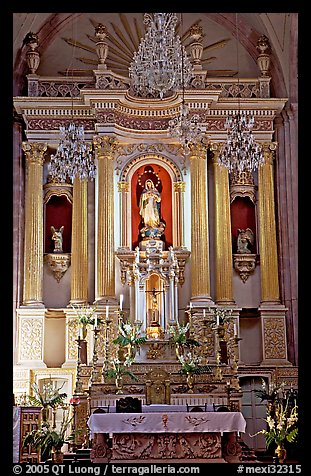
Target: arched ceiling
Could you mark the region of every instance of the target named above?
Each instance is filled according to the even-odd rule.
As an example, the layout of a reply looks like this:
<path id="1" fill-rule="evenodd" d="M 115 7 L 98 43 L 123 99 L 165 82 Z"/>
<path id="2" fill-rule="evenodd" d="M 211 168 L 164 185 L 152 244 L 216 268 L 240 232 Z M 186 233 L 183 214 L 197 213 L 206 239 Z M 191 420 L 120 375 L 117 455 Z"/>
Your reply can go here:
<path id="1" fill-rule="evenodd" d="M 13 58 L 15 70 L 15 78 L 26 73 L 24 38 L 28 32 L 38 33 L 41 59 L 37 74 L 44 76 L 71 75 L 92 75 L 92 70 L 97 68 L 95 27 L 101 22 L 107 29 L 109 50 L 106 62 L 108 68 L 123 76 L 128 76 L 128 68 L 134 53 L 138 48 L 139 43 L 145 32 L 144 13 L 13 13 Z M 282 80 L 286 85 L 288 81 L 290 35 L 290 13 L 219 13 L 177 13 L 178 19 L 177 32 L 181 38 L 189 54 L 189 28 L 196 23 L 203 28 L 203 66 L 211 77 L 223 76 L 258 77 L 259 72 L 256 60 L 257 55 L 256 44 L 260 35 L 264 34 L 269 38 L 272 51 L 275 55 L 274 68 L 278 65 Z"/>

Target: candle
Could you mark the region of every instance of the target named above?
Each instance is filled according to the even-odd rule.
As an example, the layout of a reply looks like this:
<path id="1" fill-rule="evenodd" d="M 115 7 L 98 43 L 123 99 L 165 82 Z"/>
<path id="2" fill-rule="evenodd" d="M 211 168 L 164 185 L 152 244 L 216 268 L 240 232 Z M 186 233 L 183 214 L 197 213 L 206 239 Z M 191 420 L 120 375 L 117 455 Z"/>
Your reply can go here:
<path id="1" fill-rule="evenodd" d="M 79 328 L 79 337 L 78 335 L 79 340 L 82 339 L 82 328 Z"/>
<path id="2" fill-rule="evenodd" d="M 217 326 L 219 326 L 219 314 L 218 316 L 217 314 L 216 319 Z"/>
<path id="3" fill-rule="evenodd" d="M 234 324 L 234 335 L 237 336 L 237 325 L 235 321 Z"/>
<path id="4" fill-rule="evenodd" d="M 110 306 L 106 305 L 106 319 L 108 319 L 109 313 L 109 307 Z"/>
<path id="5" fill-rule="evenodd" d="M 203 316 L 205 319 L 206 313 L 205 308 L 203 311 Z"/>
<path id="6" fill-rule="evenodd" d="M 121 294 L 120 297 L 120 309 L 122 312 L 123 302 L 123 294 Z"/>
<path id="7" fill-rule="evenodd" d="M 192 302 L 190 302 L 190 309 L 192 309 Z"/>

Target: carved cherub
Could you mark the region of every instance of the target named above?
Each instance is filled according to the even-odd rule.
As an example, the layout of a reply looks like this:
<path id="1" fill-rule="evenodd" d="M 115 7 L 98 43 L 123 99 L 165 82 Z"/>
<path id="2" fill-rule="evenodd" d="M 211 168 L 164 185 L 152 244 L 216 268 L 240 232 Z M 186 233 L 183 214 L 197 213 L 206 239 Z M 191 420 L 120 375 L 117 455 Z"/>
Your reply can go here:
<path id="1" fill-rule="evenodd" d="M 251 250 L 247 247 L 254 244 L 254 234 L 250 228 L 246 228 L 246 230 L 242 229 L 238 229 L 237 248 L 237 253 L 241 254 L 245 253 L 250 254 Z"/>
<path id="2" fill-rule="evenodd" d="M 63 234 L 64 226 L 62 226 L 58 229 L 54 229 L 56 228 L 53 226 L 51 226 L 52 235 L 52 239 L 54 242 L 54 252 L 60 253 L 63 252 L 63 246 L 62 248 L 63 242 Z"/>

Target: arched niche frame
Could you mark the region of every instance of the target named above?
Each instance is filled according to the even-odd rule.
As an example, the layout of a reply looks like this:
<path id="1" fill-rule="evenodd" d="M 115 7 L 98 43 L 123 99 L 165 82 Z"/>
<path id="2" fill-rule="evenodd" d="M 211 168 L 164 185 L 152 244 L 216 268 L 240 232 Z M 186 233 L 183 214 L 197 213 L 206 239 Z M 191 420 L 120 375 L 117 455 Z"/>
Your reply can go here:
<path id="1" fill-rule="evenodd" d="M 182 247 L 184 240 L 183 234 L 184 220 L 183 199 L 184 185 L 182 172 L 176 164 L 170 159 L 164 156 L 156 154 L 144 154 L 131 159 L 127 163 L 120 174 L 119 191 L 121 194 L 121 242 L 120 244 L 122 248 L 128 248 L 132 250 L 138 245 L 139 235 L 139 228 L 138 224 L 140 221 L 137 192 L 136 188 L 139 176 L 143 173 L 145 169 L 151 169 L 161 177 L 160 169 L 162 172 L 164 187 L 161 194 L 161 213 L 162 217 L 166 222 L 165 236 L 166 242 L 166 250 L 171 245 L 175 248 Z"/>

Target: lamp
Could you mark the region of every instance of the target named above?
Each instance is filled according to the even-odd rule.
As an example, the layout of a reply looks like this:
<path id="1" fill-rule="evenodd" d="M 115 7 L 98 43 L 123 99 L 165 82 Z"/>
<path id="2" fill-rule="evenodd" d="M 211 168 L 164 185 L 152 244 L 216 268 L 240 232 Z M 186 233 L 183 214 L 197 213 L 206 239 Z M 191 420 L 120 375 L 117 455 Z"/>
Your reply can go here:
<path id="1" fill-rule="evenodd" d="M 247 170 L 251 172 L 255 170 L 264 163 L 264 157 L 261 146 L 255 142 L 252 130 L 254 123 L 254 117 L 246 114 L 240 110 L 240 102 L 239 98 L 240 90 L 239 75 L 238 77 L 238 113 L 235 115 L 229 115 L 226 119 L 224 126 L 227 131 L 227 139 L 219 155 L 218 163 L 228 169 L 229 173 L 236 171 L 241 172 Z M 236 15 L 236 27 L 237 49 L 237 64 L 238 76 L 239 74 L 239 57 L 238 46 L 239 42 L 237 22 L 237 12 Z"/>
<path id="2" fill-rule="evenodd" d="M 82 181 L 87 180 L 93 180 L 96 175 L 96 168 L 92 151 L 92 146 L 84 141 L 84 129 L 83 125 L 77 125 L 73 120 L 73 92 L 71 88 L 72 107 L 71 116 L 71 120 L 68 126 L 60 126 L 60 141 L 55 155 L 51 155 L 51 158 L 49 166 L 49 173 L 52 178 L 60 182 L 65 182 L 68 178 L 73 182 L 76 177 Z M 71 63 L 74 55 L 74 49 L 73 51 L 71 61 Z M 71 65 L 67 70 L 67 75 Z"/>
<path id="3" fill-rule="evenodd" d="M 199 115 L 195 114 L 190 117 L 189 114 L 189 109 L 185 102 L 185 84 L 186 86 L 185 75 L 186 71 L 184 67 L 184 58 L 183 55 L 181 59 L 182 97 L 182 102 L 180 112 L 178 116 L 170 120 L 168 130 L 170 136 L 178 138 L 183 147 L 186 154 L 189 153 L 189 142 L 194 144 L 201 141 L 204 137 L 204 133 L 202 129 L 198 126 L 199 119 Z"/>
<path id="4" fill-rule="evenodd" d="M 137 94 L 145 97 L 149 95 L 162 98 L 166 95 L 179 89 L 182 83 L 189 84 L 192 74 L 192 66 L 190 61 L 187 57 L 186 51 L 180 40 L 179 36 L 175 34 L 175 28 L 177 21 L 177 16 L 173 13 L 158 13 L 150 14 L 146 13 L 144 16 L 144 22 L 148 27 L 147 31 L 139 46 L 138 52 L 134 52 L 134 57 L 129 68 L 129 75 L 131 79 L 134 92 Z"/>

